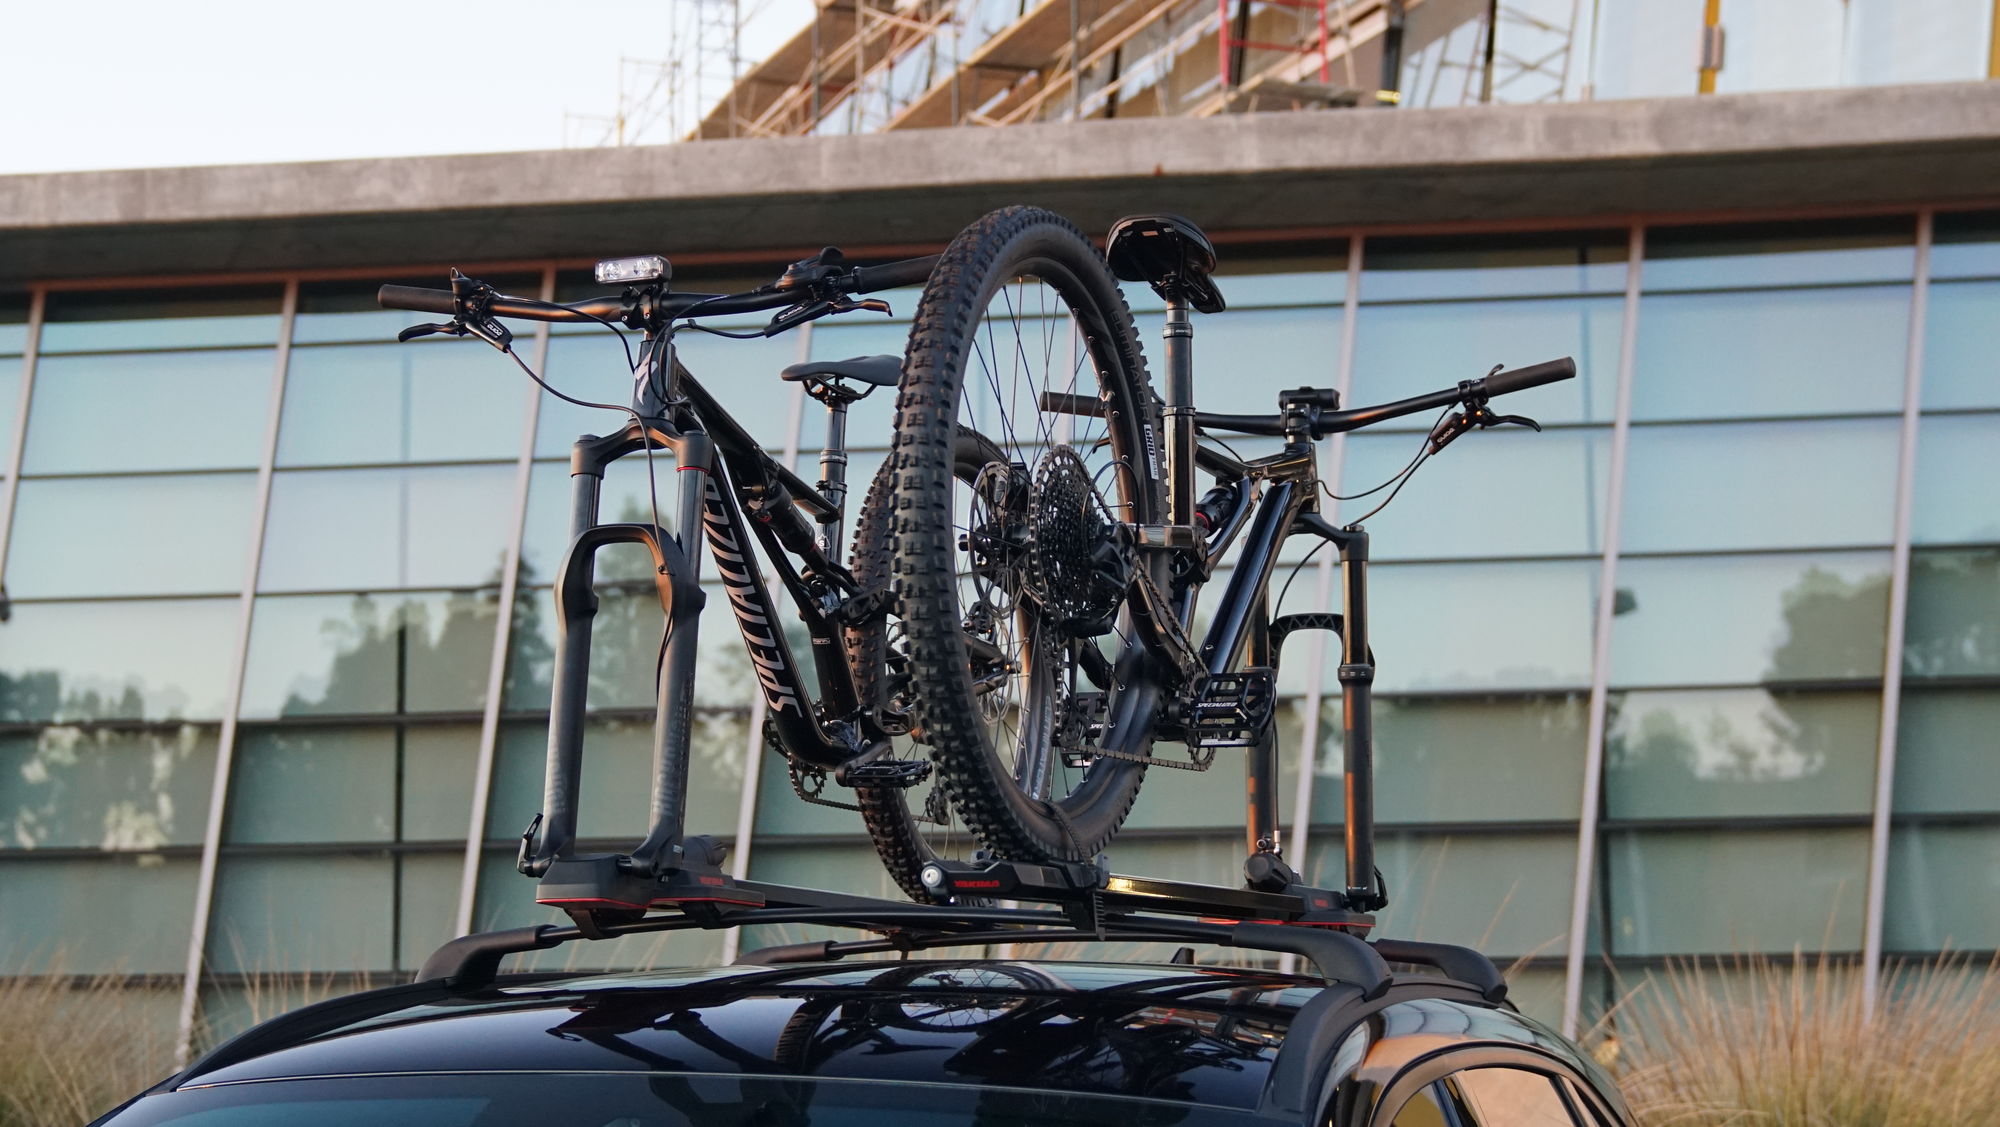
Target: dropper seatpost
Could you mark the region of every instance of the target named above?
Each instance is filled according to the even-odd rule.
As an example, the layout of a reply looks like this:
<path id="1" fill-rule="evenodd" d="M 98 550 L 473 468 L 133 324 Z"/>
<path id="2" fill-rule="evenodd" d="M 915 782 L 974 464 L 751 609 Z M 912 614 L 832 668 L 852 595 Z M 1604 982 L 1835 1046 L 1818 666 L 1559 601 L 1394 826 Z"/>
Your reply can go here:
<path id="1" fill-rule="evenodd" d="M 1166 301 L 1166 319 L 1163 335 L 1166 370 L 1164 423 L 1168 460 L 1168 513 L 1171 524 L 1186 525 L 1193 524 L 1196 504 L 1195 487 L 1195 420 L 1192 347 L 1193 330 L 1187 297 L 1177 284 L 1162 291 Z"/>

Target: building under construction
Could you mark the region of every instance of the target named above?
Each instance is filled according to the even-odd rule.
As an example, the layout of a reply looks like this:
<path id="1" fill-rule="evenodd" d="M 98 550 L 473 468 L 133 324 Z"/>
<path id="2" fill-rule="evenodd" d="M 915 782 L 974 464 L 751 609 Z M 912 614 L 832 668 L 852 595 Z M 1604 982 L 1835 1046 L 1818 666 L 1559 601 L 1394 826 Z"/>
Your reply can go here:
<path id="1" fill-rule="evenodd" d="M 1558 99 L 1567 84 L 1579 0 L 1541 4 L 1547 14 L 1481 0 L 992 0 L 821 0 L 809 25 L 748 71 L 702 121 L 695 137 L 715 138 L 893 131 L 967 124 L 1004 125 L 1055 119 L 1209 115 L 1250 110 L 1337 107 L 1388 103 L 1453 104 L 1494 99 L 1526 101 Z M 1411 61 L 1424 83 L 1408 92 L 1398 89 Z"/>
<path id="2" fill-rule="evenodd" d="M 752 63 L 725 29 L 752 7 L 743 0 L 679 0 L 690 25 L 709 30 L 675 34 L 681 117 L 673 135 L 696 139 L 871 133 L 947 126 L 1160 116 L 1197 117 L 1266 110 L 1557 102 L 1959 80 L 2000 75 L 1994 0 L 1673 0 L 974 0 L 815 0 L 811 19 L 780 46 Z"/>

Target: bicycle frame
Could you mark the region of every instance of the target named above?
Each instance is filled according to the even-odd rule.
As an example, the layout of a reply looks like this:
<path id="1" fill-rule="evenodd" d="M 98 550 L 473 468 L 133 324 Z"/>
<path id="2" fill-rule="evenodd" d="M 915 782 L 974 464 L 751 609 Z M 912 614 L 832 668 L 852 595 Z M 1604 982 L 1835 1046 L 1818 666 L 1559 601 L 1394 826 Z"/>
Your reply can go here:
<path id="1" fill-rule="evenodd" d="M 607 436 L 582 435 L 573 446 L 571 544 L 555 577 L 557 632 L 544 807 L 523 836 L 518 868 L 542 879 L 538 902 L 568 908 L 580 919 L 594 909 L 642 909 L 659 902 L 757 902 L 720 876 L 721 851 L 711 839 L 685 837 L 685 810 L 700 611 L 699 552 L 687 537 L 700 527 L 751 661 L 770 721 L 789 756 L 828 770 L 887 747 L 887 739 L 860 710 L 833 611 L 857 593 L 851 578 L 826 556 L 838 550 L 837 537 L 814 539 L 795 505 L 836 527 L 842 508 L 775 462 L 674 357 L 668 334 L 646 338 L 633 410 L 642 418 Z M 613 543 L 641 543 L 653 558 L 666 631 L 658 681 L 649 833 L 632 853 L 579 855 L 575 852 L 592 629 L 597 603 L 592 587 L 596 552 Z M 614 461 L 649 448 L 670 451 L 676 460 L 678 536 L 652 524 L 601 524 L 598 519 L 604 471 Z M 820 691 L 816 700 L 781 626 L 753 539 L 759 543 L 810 636 Z M 821 704 L 827 713 L 852 719 L 822 724 Z M 787 551 L 810 561 L 803 575 Z M 662 390 L 647 374 L 669 372 Z M 743 500 L 762 506 L 753 520 Z M 679 474 L 698 473 L 698 485 Z"/>

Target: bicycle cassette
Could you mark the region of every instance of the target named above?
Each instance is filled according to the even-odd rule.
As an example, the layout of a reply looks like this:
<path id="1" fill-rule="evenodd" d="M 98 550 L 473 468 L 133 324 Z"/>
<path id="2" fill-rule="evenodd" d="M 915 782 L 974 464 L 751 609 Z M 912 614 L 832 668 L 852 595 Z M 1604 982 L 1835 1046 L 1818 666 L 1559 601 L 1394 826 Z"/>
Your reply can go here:
<path id="1" fill-rule="evenodd" d="M 1030 539 L 1027 564 L 1030 582 L 1046 613 L 1074 637 L 1091 637 L 1108 631 L 1130 582 L 1133 554 L 1125 538 L 1118 535 L 1089 470 L 1074 448 L 1057 444 L 1040 459 L 1034 472 L 1029 499 Z"/>

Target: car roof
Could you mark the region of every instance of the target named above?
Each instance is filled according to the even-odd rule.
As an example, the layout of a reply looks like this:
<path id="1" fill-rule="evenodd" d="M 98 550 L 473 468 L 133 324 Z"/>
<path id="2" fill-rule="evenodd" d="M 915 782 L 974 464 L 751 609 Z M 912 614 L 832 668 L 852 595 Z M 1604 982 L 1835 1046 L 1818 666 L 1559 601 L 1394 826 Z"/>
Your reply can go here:
<path id="1" fill-rule="evenodd" d="M 161 1089 L 309 1077 L 435 1072 L 700 1072 L 941 1083 L 1153 1098 L 1286 1117 L 1317 1104 L 1338 1046 L 1366 1020 L 1372 1042 L 1403 1034 L 1462 1042 L 1501 1040 L 1574 1056 L 1561 1039 L 1463 985 L 1435 977 L 1404 977 L 1374 1001 L 1349 984 L 1255 970 L 1209 966 L 967 960 L 870 961 L 774 967 L 746 966 L 581 976 L 512 975 L 485 988 L 458 993 L 434 982 L 374 991 L 311 1006 L 266 1023 L 212 1052 Z"/>

